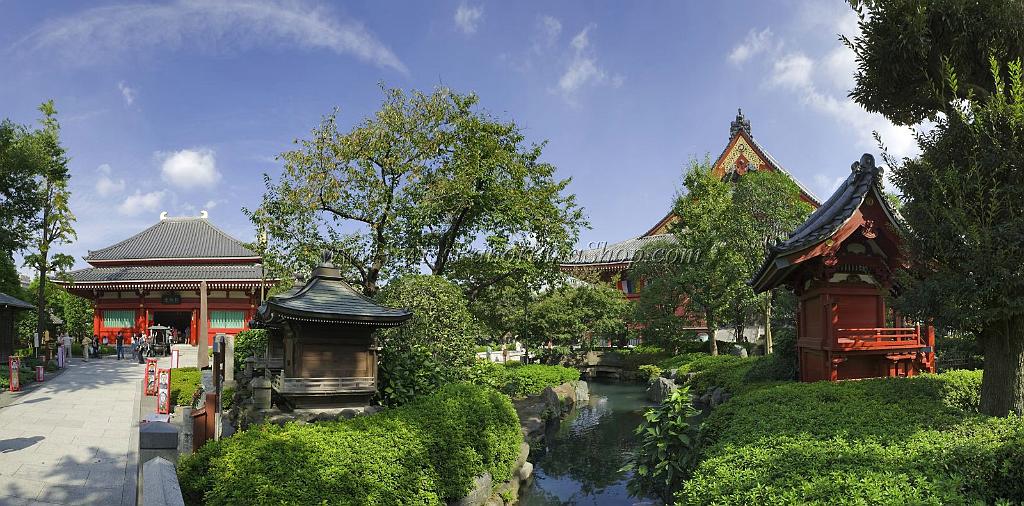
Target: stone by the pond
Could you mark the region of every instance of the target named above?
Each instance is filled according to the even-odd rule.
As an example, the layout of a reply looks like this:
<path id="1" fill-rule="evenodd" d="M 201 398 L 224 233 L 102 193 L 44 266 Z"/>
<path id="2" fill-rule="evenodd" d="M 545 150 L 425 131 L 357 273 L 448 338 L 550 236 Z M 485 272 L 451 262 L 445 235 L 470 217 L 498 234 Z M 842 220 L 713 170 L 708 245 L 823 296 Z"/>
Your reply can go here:
<path id="1" fill-rule="evenodd" d="M 525 481 L 529 479 L 533 472 L 534 467 L 532 463 L 526 461 L 519 470 L 518 475 L 520 480 Z"/>
<path id="2" fill-rule="evenodd" d="M 660 377 L 652 381 L 647 390 L 648 399 L 652 401 L 652 402 L 661 403 L 668 399 L 677 388 L 677 386 L 675 382 L 666 378 Z"/>
<path id="3" fill-rule="evenodd" d="M 589 387 L 586 381 L 573 381 L 573 385 L 575 389 L 575 401 L 577 404 L 581 403 L 585 403 L 589 401 Z"/>
<path id="4" fill-rule="evenodd" d="M 524 442 L 520 444 L 519 453 L 515 462 L 513 469 L 517 469 L 524 465 L 527 461 L 530 452 L 530 448 L 529 444 Z"/>
<path id="5" fill-rule="evenodd" d="M 493 480 L 490 473 L 485 473 L 481 476 L 479 476 L 474 479 L 473 489 L 465 496 L 457 501 L 451 503 L 451 506 L 481 506 L 485 504 L 492 495 Z"/>
<path id="6" fill-rule="evenodd" d="M 555 387 L 549 387 L 545 388 L 541 395 L 543 401 L 545 405 L 545 412 L 552 417 L 558 417 L 572 409 L 576 398 L 576 389 L 571 383 L 566 383 Z"/>
<path id="7" fill-rule="evenodd" d="M 677 378 L 678 369 L 674 368 L 662 371 L 660 377 L 668 379 L 675 381 Z"/>
<path id="8" fill-rule="evenodd" d="M 748 353 L 745 347 L 738 345 L 734 345 L 732 350 L 730 354 L 742 357 L 748 357 Z"/>

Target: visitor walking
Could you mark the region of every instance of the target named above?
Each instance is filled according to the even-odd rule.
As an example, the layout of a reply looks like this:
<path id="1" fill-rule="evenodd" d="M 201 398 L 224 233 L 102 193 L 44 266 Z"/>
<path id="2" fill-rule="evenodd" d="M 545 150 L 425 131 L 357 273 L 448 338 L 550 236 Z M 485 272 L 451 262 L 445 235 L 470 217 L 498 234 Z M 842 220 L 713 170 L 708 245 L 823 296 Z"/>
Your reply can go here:
<path id="1" fill-rule="evenodd" d="M 117 360 L 120 360 L 124 358 L 124 336 L 122 332 L 118 332 L 116 338 L 116 342 Z"/>
<path id="2" fill-rule="evenodd" d="M 70 360 L 72 357 L 72 338 L 66 331 L 62 338 L 62 342 L 64 346 L 65 358 L 65 364 L 70 364 Z"/>
<path id="3" fill-rule="evenodd" d="M 82 339 L 82 343 L 83 357 L 84 361 L 88 362 L 90 353 L 91 353 L 91 347 L 92 341 L 87 335 Z"/>
<path id="4" fill-rule="evenodd" d="M 98 358 L 100 357 L 100 339 L 98 335 L 94 334 L 93 338 L 91 339 L 92 345 L 92 356 Z"/>
<path id="5" fill-rule="evenodd" d="M 133 333 L 132 338 L 131 347 L 131 351 L 133 360 L 137 360 L 139 351 L 139 339 L 141 334 L 137 333 Z"/>

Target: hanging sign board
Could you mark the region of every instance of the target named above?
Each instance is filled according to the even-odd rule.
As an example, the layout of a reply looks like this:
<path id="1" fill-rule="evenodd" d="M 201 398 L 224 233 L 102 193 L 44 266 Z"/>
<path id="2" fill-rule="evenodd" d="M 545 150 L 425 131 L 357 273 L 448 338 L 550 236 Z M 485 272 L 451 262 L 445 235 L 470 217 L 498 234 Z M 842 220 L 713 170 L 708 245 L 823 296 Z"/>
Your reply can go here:
<path id="1" fill-rule="evenodd" d="M 157 391 L 157 359 L 153 358 L 146 358 L 145 383 L 145 393 L 147 396 L 152 395 L 156 395 Z"/>
<path id="2" fill-rule="evenodd" d="M 9 367 L 10 377 L 9 390 L 13 392 L 21 390 L 19 371 L 21 366 L 20 357 L 14 356 L 13 355 L 9 357 Z"/>
<path id="3" fill-rule="evenodd" d="M 157 406 L 157 413 L 162 414 L 168 414 L 170 411 L 169 401 L 170 387 L 170 381 L 171 369 L 158 369 L 158 383 Z"/>
<path id="4" fill-rule="evenodd" d="M 161 297 L 161 301 L 163 304 L 174 305 L 181 303 L 181 295 L 178 293 L 164 293 Z"/>

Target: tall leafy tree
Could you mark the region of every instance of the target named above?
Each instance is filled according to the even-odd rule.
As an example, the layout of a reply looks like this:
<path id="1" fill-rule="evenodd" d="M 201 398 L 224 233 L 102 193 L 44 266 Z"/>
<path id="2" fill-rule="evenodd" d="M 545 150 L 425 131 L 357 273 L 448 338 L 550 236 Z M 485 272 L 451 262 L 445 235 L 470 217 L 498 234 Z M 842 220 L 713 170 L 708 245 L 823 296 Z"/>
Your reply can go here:
<path id="1" fill-rule="evenodd" d="M 30 253 L 25 256 L 25 264 L 34 268 L 38 273 L 37 306 L 37 331 L 40 336 L 44 334 L 46 320 L 46 295 L 47 277 L 50 273 L 67 269 L 73 265 L 74 259 L 70 255 L 53 252 L 54 246 L 68 243 L 76 238 L 73 226 L 75 219 L 69 207 L 70 192 L 68 185 L 70 177 L 67 154 L 60 141 L 60 126 L 56 117 L 57 111 L 51 99 L 38 108 L 43 113 L 42 128 L 34 132 L 32 140 L 34 161 L 39 168 L 36 180 L 39 186 L 40 204 L 41 208 L 31 242 Z"/>
<path id="2" fill-rule="evenodd" d="M 735 241 L 736 246 L 744 249 L 742 256 L 747 262 L 748 275 L 752 277 L 762 263 L 768 246 L 786 238 L 790 232 L 804 222 L 813 210 L 812 206 L 800 198 L 800 189 L 793 180 L 783 173 L 775 171 L 751 171 L 740 177 L 736 183 L 733 194 L 733 204 L 736 210 L 733 214 L 742 234 L 739 241 Z M 777 290 L 770 290 L 758 298 L 757 307 L 761 308 L 765 330 L 765 353 L 773 352 L 772 326 L 772 310 Z M 744 306 L 736 304 L 741 311 L 747 311 Z M 750 300 L 744 296 L 740 300 Z"/>
<path id="3" fill-rule="evenodd" d="M 41 204 L 37 182 L 39 166 L 35 158 L 36 150 L 29 129 L 5 119 L 0 125 L 0 253 L 11 254 L 28 246 Z"/>
<path id="4" fill-rule="evenodd" d="M 714 177 L 709 161 L 693 161 L 684 177 L 684 191 L 677 198 L 674 209 L 682 222 L 673 230 L 675 240 L 658 241 L 646 246 L 639 262 L 634 263 L 630 273 L 636 281 L 643 280 L 644 288 L 634 313 L 635 320 L 644 326 L 643 334 L 657 343 L 672 348 L 694 325 L 703 324 L 714 334 L 714 330 L 729 324 L 735 328 L 739 339 L 745 326 L 756 318 L 770 330 L 772 298 L 756 297 L 747 282 L 763 262 L 766 246 L 785 236 L 805 220 L 812 207 L 801 200 L 799 188 L 784 173 L 754 170 L 729 181 Z M 710 338 L 709 352 L 717 354 L 717 342 Z M 767 351 L 771 351 L 771 333 L 766 330 Z"/>
<path id="5" fill-rule="evenodd" d="M 569 181 L 556 179 L 553 166 L 540 160 L 543 144 L 529 146 L 516 123 L 501 121 L 478 109 L 478 97 L 440 88 L 429 94 L 386 88 L 384 101 L 377 113 L 345 133 L 340 133 L 335 113 L 324 118 L 309 139 L 297 141 L 298 148 L 281 154 L 286 170 L 277 181 L 266 178 L 267 189 L 261 207 L 247 213 L 260 230 L 268 232 L 268 254 L 279 259 L 310 257 L 309 253 L 327 248 L 337 250 L 352 280 L 371 296 L 384 279 L 423 267 L 436 274 L 459 280 L 469 296 L 521 272 L 523 265 L 491 263 L 489 269 L 478 269 L 480 263 L 502 258 L 526 248 L 542 252 L 541 258 L 556 258 L 569 251 L 585 221 L 573 195 L 564 192 Z M 474 246 L 486 246 L 487 255 L 474 251 Z M 484 270 L 491 272 L 487 279 L 477 279 Z M 459 268 L 460 262 L 474 265 L 473 269 Z M 457 277 L 466 272 L 476 273 L 476 277 Z"/>
<path id="6" fill-rule="evenodd" d="M 676 199 L 674 211 L 685 224 L 674 229 L 677 252 L 699 251 L 699 262 L 686 261 L 689 257 L 677 256 L 674 261 L 659 261 L 655 255 L 645 255 L 644 261 L 634 264 L 633 277 L 644 280 L 645 289 L 641 291 L 639 312 L 654 310 L 666 314 L 675 314 L 680 303 L 685 305 L 684 318 L 689 318 L 690 325 L 703 323 L 710 330 L 709 351 L 712 355 L 719 352 L 713 332 L 732 320 L 734 305 L 752 297 L 752 292 L 746 284 L 749 270 L 745 249 L 739 245 L 743 222 L 734 218 L 733 191 L 731 184 L 713 175 L 710 163 L 693 160 L 684 178 L 684 191 Z M 645 299 L 645 294 L 648 290 L 652 294 Z"/>
<path id="7" fill-rule="evenodd" d="M 936 128 L 918 138 L 922 156 L 915 160 L 887 160 L 904 202 L 901 211 L 909 226 L 904 243 L 911 272 L 902 279 L 902 292 L 897 302 L 901 310 L 951 329 L 975 333 L 985 352 L 981 410 L 988 415 L 1024 414 L 1024 285 L 1020 266 L 1022 222 L 1019 204 L 1024 196 L 1024 168 L 1020 163 L 1024 141 L 1020 58 L 1024 56 L 1024 32 L 1019 28 L 1024 8 L 1022 2 L 975 2 L 966 0 L 852 1 L 861 16 L 862 35 L 848 42 L 857 58 L 856 86 L 850 95 L 868 110 L 877 111 L 899 124 L 913 124 L 930 117 L 937 120 Z"/>

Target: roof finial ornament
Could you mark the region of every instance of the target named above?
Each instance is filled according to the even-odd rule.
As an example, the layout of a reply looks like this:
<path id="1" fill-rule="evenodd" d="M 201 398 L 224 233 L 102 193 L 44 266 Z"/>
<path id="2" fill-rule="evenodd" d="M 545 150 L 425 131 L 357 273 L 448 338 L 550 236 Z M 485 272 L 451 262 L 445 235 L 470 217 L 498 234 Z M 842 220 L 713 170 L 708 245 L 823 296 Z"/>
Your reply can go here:
<path id="1" fill-rule="evenodd" d="M 741 108 L 738 108 L 735 120 L 731 122 L 730 131 L 730 139 L 734 137 L 741 130 L 745 131 L 748 135 L 752 136 L 750 121 L 743 115 Z"/>
<path id="2" fill-rule="evenodd" d="M 207 210 L 202 210 L 200 213 L 200 218 L 202 219 L 206 219 L 208 218 L 208 214 Z"/>
<path id="3" fill-rule="evenodd" d="M 159 216 L 160 221 L 167 219 L 168 213 L 167 211 L 162 211 Z"/>

